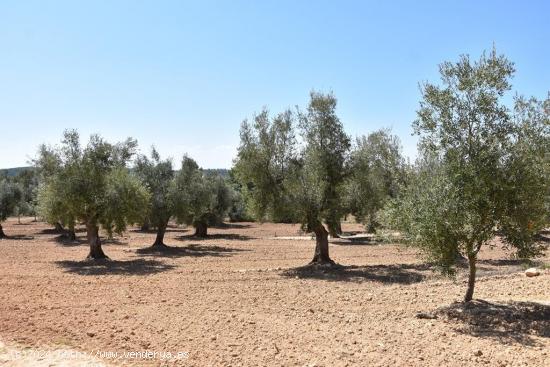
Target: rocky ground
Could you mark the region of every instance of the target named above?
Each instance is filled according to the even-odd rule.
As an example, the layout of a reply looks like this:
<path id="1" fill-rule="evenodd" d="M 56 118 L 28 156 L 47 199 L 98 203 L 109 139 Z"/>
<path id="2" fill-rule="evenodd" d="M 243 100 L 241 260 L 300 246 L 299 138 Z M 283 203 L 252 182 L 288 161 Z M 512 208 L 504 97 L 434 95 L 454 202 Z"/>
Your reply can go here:
<path id="1" fill-rule="evenodd" d="M 312 258 L 314 241 L 302 238 L 297 225 L 241 223 L 211 229 L 208 240 L 193 238 L 189 229 L 171 227 L 165 241 L 176 248 L 166 254 L 140 253 L 139 249 L 152 243 L 155 235 L 131 229 L 123 236 L 105 243 L 104 250 L 113 260 L 98 265 L 81 261 L 88 255 L 83 232 L 79 232 L 79 241 L 71 243 L 62 242 L 48 225 L 25 218 L 20 226 L 14 218 L 3 224 L 5 232 L 14 237 L 0 241 L 0 365 L 89 366 L 108 365 L 276 366 L 547 366 L 550 359 L 550 271 L 544 268 L 540 276 L 529 278 L 524 275 L 526 264 L 510 259 L 510 253 L 498 247 L 482 250 L 474 303 L 467 307 L 452 302 L 461 300 L 466 287 L 463 272 L 455 281 L 439 276 L 411 249 L 396 245 L 349 239 L 331 241 L 331 257 L 343 266 L 336 270 L 313 270 L 301 267 Z M 344 231 L 361 230 L 356 224 L 344 224 Z M 542 268 L 550 263 L 548 255 L 537 264 Z"/>

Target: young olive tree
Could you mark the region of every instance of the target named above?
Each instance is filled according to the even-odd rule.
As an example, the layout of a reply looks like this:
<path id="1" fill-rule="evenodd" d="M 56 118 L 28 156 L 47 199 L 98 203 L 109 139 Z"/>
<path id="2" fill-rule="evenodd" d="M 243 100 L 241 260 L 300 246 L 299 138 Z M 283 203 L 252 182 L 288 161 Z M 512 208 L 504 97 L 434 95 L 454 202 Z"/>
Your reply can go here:
<path id="1" fill-rule="evenodd" d="M 494 50 L 488 57 L 484 53 L 477 62 L 472 62 L 468 56 L 462 56 L 457 63 L 445 62 L 440 67 L 443 85 L 425 84 L 422 89 L 423 98 L 414 126 L 416 133 L 421 136 L 421 155 L 424 167 L 419 168 L 413 184 L 406 190 L 397 205 L 390 210 L 400 219 L 395 221 L 412 242 L 423 248 L 432 260 L 449 273 L 453 273 L 458 253 L 467 257 L 469 266 L 468 286 L 464 299 L 465 303 L 472 300 L 475 285 L 477 256 L 481 248 L 502 230 L 504 240 L 517 249 L 520 256 L 532 255 L 537 248 L 533 236 L 524 236 L 527 226 L 532 226 L 532 234 L 540 224 L 536 219 L 539 215 L 538 210 L 525 212 L 514 205 L 537 205 L 533 202 L 526 204 L 523 200 L 527 195 L 542 196 L 546 190 L 540 179 L 531 175 L 523 181 L 519 177 L 522 163 L 539 161 L 534 151 L 526 151 L 519 146 L 524 127 L 518 124 L 502 101 L 502 97 L 511 87 L 509 81 L 514 71 L 513 64 L 503 56 L 498 56 Z"/>
<path id="2" fill-rule="evenodd" d="M 346 185 L 349 209 L 357 221 L 365 224 L 368 232 L 373 233 L 379 225 L 378 213 L 384 206 L 387 200 L 396 197 L 399 189 L 406 181 L 406 164 L 401 152 L 401 146 L 399 138 L 386 129 L 382 129 L 357 139 L 356 146 L 351 155 L 351 171 Z"/>
<path id="3" fill-rule="evenodd" d="M 129 173 L 126 165 L 134 154 L 137 144 L 135 140 L 131 139 L 115 144 L 110 144 L 97 135 L 92 135 L 86 147 L 81 147 L 78 133 L 73 130 L 67 130 L 64 135 L 61 146 L 52 150 L 59 159 L 59 168 L 55 170 L 50 178 L 41 187 L 39 197 L 40 201 L 39 205 L 47 211 L 49 203 L 56 205 L 58 198 L 63 198 L 63 205 L 66 209 L 66 215 L 84 223 L 86 227 L 87 237 L 90 248 L 88 259 L 102 259 L 107 258 L 102 249 L 99 234 L 100 226 L 104 228 L 110 236 L 113 232 L 120 233 L 124 231 L 128 223 L 134 223 L 141 219 L 149 199 L 147 191 L 141 184 L 138 179 Z"/>
<path id="4" fill-rule="evenodd" d="M 19 187 L 5 178 L 0 180 L 0 239 L 7 238 L 3 230 L 2 226 L 2 222 L 6 220 L 10 215 L 14 214 L 17 204 L 21 201 L 22 193 Z"/>
<path id="5" fill-rule="evenodd" d="M 337 99 L 331 94 L 312 93 L 307 111 L 296 115 L 289 111 L 279 114 L 270 121 L 266 111 L 255 117 L 253 125 L 245 121 L 241 128 L 241 140 L 235 165 L 236 178 L 251 191 L 251 211 L 257 219 L 262 220 L 269 214 L 279 210 L 278 205 L 284 204 L 302 224 L 302 228 L 308 232 L 313 232 L 317 240 L 312 264 L 334 264 L 329 255 L 328 232 L 323 223 L 324 221 L 336 233 L 345 209 L 341 199 L 350 144 L 350 139 L 345 133 L 342 125 L 335 112 Z M 301 130 L 301 145 L 296 138 L 296 127 Z"/>
<path id="6" fill-rule="evenodd" d="M 181 169 L 176 175 L 173 188 L 174 214 L 178 221 L 195 227 L 195 236 L 200 237 L 207 237 L 208 226 L 221 223 L 231 203 L 231 199 L 229 194 L 229 190 L 225 183 L 224 179 L 218 175 L 206 175 L 193 159 L 184 155 Z"/>
<path id="7" fill-rule="evenodd" d="M 174 212 L 174 197 L 173 192 L 174 182 L 174 173 L 171 160 L 161 160 L 158 152 L 153 147 L 150 160 L 147 156 L 141 155 L 137 157 L 135 168 L 135 172 L 149 192 L 150 196 L 150 201 L 146 215 L 146 222 L 156 228 L 157 232 L 156 239 L 152 246 L 154 248 L 163 248 L 167 247 L 164 243 L 164 238 L 168 223 Z"/>

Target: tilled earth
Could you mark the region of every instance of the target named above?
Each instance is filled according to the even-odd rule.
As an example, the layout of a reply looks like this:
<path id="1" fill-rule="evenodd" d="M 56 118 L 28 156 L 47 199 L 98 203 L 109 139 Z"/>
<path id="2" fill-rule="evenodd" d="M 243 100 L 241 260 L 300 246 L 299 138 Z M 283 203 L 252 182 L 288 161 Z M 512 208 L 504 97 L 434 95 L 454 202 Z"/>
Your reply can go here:
<path id="1" fill-rule="evenodd" d="M 99 264 L 81 261 L 88 255 L 84 232 L 79 232 L 79 241 L 71 243 L 62 242 L 48 225 L 24 217 L 20 226 L 14 218 L 3 224 L 5 232 L 13 237 L 0 242 L 0 365 L 65 365 L 299 366 L 550 366 L 550 271 L 545 269 L 539 277 L 527 278 L 524 274 L 525 264 L 510 258 L 510 253 L 498 247 L 482 249 L 475 298 L 479 299 L 467 309 L 452 302 L 461 300 L 466 287 L 463 270 L 455 281 L 440 276 L 410 247 L 364 241 L 335 240 L 331 242 L 331 257 L 343 266 L 335 270 L 302 268 L 313 256 L 314 240 L 300 240 L 299 225 L 239 223 L 209 229 L 210 238 L 203 240 L 192 237 L 193 230 L 175 226 L 169 228 L 165 242 L 177 248 L 164 254 L 142 253 L 136 250 L 152 244 L 155 235 L 132 228 L 123 236 L 104 243 L 104 250 L 112 260 Z M 344 223 L 344 231 L 361 230 L 359 225 Z M 539 264 L 547 267 L 550 260 L 548 254 Z"/>

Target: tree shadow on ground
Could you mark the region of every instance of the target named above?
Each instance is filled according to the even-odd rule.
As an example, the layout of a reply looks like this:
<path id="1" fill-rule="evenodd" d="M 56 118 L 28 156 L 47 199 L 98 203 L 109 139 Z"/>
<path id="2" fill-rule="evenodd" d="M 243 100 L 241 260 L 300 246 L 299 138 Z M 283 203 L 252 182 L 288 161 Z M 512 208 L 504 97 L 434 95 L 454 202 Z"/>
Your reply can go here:
<path id="1" fill-rule="evenodd" d="M 214 226 L 213 227 L 213 228 L 222 229 L 244 229 L 249 228 L 252 226 L 250 224 L 244 223 L 225 223 L 224 221 L 224 223 Z"/>
<path id="2" fill-rule="evenodd" d="M 459 332 L 477 337 L 492 338 L 506 344 L 517 343 L 528 345 L 537 345 L 534 335 L 550 339 L 550 305 L 533 302 L 522 302 L 494 303 L 481 300 L 475 300 L 467 303 L 457 302 L 437 310 L 434 314 L 443 316 L 462 324 L 456 329 Z"/>
<path id="3" fill-rule="evenodd" d="M 55 237 L 51 240 L 63 246 L 70 247 L 74 247 L 88 244 L 87 240 L 84 238 L 78 238 L 78 237 L 74 240 L 70 240 L 66 235 L 62 234 Z"/>
<path id="4" fill-rule="evenodd" d="M 374 238 L 335 238 L 329 240 L 330 244 L 332 244 L 342 246 L 368 245 L 378 245 L 382 243 L 383 242 Z"/>
<path id="5" fill-rule="evenodd" d="M 51 240 L 63 246 L 70 247 L 83 246 L 88 246 L 88 242 L 86 237 L 78 237 L 74 240 L 69 239 L 64 233 L 55 237 Z M 128 242 L 123 242 L 117 239 L 101 238 L 102 245 L 128 246 Z"/>
<path id="6" fill-rule="evenodd" d="M 189 232 L 189 229 L 185 228 L 181 228 L 173 226 L 169 226 L 165 231 L 167 233 L 182 233 Z M 156 234 L 157 233 L 157 229 L 145 229 L 138 228 L 134 229 L 130 229 L 129 232 L 136 233 Z"/>
<path id="7" fill-rule="evenodd" d="M 47 228 L 39 231 L 38 234 L 53 235 L 57 235 L 62 234 L 60 231 L 54 228 Z M 75 231 L 75 233 L 82 233 L 86 232 L 86 229 L 84 228 L 76 228 Z"/>
<path id="8" fill-rule="evenodd" d="M 158 260 L 140 259 L 120 261 L 119 260 L 105 260 L 65 261 L 56 261 L 55 264 L 65 270 L 65 272 L 81 275 L 146 275 L 158 273 L 173 269 L 173 265 L 166 264 Z"/>
<path id="9" fill-rule="evenodd" d="M 12 240 L 21 241 L 30 240 L 34 240 L 34 236 L 20 235 L 6 235 L 5 237 L 1 238 L 0 239 L 1 240 Z"/>
<path id="10" fill-rule="evenodd" d="M 53 235 L 60 234 L 60 233 L 57 229 L 53 228 L 47 228 L 39 231 L 38 234 Z"/>
<path id="11" fill-rule="evenodd" d="M 420 272 L 431 269 L 430 264 L 396 264 L 394 265 L 378 265 L 356 266 L 352 265 L 348 266 L 338 265 L 327 267 L 324 266 L 310 265 L 285 270 L 282 275 L 288 277 L 297 277 L 303 279 L 316 279 L 330 281 L 363 282 L 370 281 L 388 284 L 410 284 L 417 283 L 425 279 L 426 275 Z"/>
<path id="12" fill-rule="evenodd" d="M 176 240 L 183 241 L 194 241 L 215 240 L 228 240 L 247 241 L 255 238 L 246 235 L 234 234 L 230 233 L 226 234 L 221 234 L 215 233 L 217 234 L 210 234 L 206 237 L 198 237 L 194 235 L 181 236 L 175 237 Z"/>
<path id="13" fill-rule="evenodd" d="M 102 238 L 101 241 L 103 245 L 110 245 L 123 246 L 127 246 L 129 242 L 125 242 L 115 238 Z"/>
<path id="14" fill-rule="evenodd" d="M 521 272 L 526 269 L 532 267 L 545 267 L 544 261 L 535 260 L 515 259 L 490 259 L 488 260 L 478 260 L 478 274 L 480 277 L 503 274 L 511 274 Z"/>
<path id="15" fill-rule="evenodd" d="M 221 247 L 223 246 L 191 244 L 184 247 L 168 246 L 161 248 L 147 247 L 136 250 L 136 253 L 142 255 L 160 257 L 203 257 L 207 256 L 222 257 L 226 257 L 238 252 L 249 251 L 244 249 Z"/>
<path id="16" fill-rule="evenodd" d="M 478 264 L 484 265 L 499 266 L 520 266 L 527 265 L 536 263 L 534 262 L 523 259 L 488 259 L 484 260 L 477 260 Z"/>

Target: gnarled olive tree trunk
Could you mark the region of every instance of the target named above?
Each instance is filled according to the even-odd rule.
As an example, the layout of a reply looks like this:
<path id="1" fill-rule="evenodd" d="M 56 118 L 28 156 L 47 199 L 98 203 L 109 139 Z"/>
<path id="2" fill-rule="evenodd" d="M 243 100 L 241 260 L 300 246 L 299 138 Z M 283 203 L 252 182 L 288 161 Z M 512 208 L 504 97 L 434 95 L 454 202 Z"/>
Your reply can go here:
<path id="1" fill-rule="evenodd" d="M 316 245 L 315 249 L 314 256 L 310 264 L 334 264 L 334 261 L 330 259 L 329 252 L 328 233 L 322 223 L 318 223 L 313 229 L 316 239 Z"/>
<path id="2" fill-rule="evenodd" d="M 102 250 L 100 238 L 98 233 L 99 229 L 98 225 L 92 222 L 88 222 L 86 225 L 87 234 L 87 238 L 90 248 L 90 252 L 86 259 L 104 259 L 108 258 Z"/>
<path id="3" fill-rule="evenodd" d="M 168 247 L 164 242 L 164 238 L 167 227 L 167 222 L 160 224 L 157 228 L 157 232 L 155 241 L 152 246 L 154 248 L 161 248 Z"/>
<path id="4" fill-rule="evenodd" d="M 56 222 L 54 226 L 55 226 L 55 230 L 60 234 L 64 234 L 65 232 L 65 230 L 63 226 L 60 222 Z"/>
<path id="5" fill-rule="evenodd" d="M 195 234 L 193 234 L 197 237 L 201 237 L 202 238 L 207 237 L 207 231 L 208 227 L 206 222 L 204 221 L 196 221 L 194 224 L 195 230 Z"/>
<path id="6" fill-rule="evenodd" d="M 74 222 L 70 223 L 69 225 L 69 229 L 65 229 L 61 223 L 57 222 L 56 224 L 55 222 L 55 228 L 57 232 L 71 241 L 76 241 L 75 226 Z"/>
<path id="7" fill-rule="evenodd" d="M 7 237 L 4 232 L 2 226 L 0 222 L 0 239 L 7 238 Z"/>
<path id="8" fill-rule="evenodd" d="M 75 223 L 73 222 L 72 221 L 69 225 L 69 229 L 67 231 L 67 236 L 70 241 L 75 241 L 76 239 L 75 227 Z"/>

